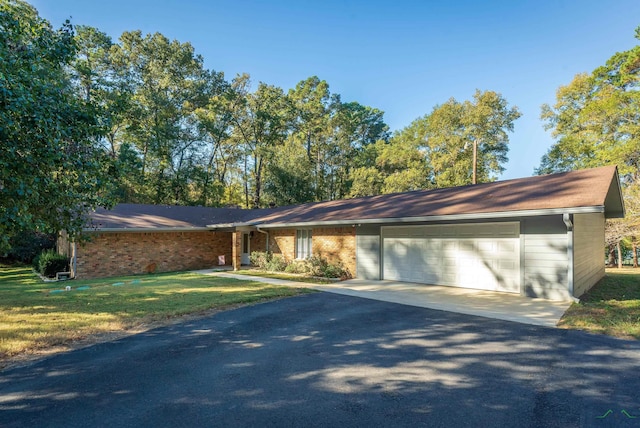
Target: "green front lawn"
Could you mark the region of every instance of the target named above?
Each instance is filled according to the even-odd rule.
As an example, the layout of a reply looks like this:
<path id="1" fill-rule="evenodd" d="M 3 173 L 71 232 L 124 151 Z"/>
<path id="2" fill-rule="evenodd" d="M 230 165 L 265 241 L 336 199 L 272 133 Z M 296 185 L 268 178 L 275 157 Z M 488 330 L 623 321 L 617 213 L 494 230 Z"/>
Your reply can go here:
<path id="1" fill-rule="evenodd" d="M 67 349 L 75 342 L 102 334 L 141 330 L 149 326 L 165 323 L 176 317 L 212 310 L 219 310 L 270 299 L 292 296 L 310 291 L 302 289 L 188 273 L 173 273 L 91 280 L 76 280 L 48 283 L 44 283 L 27 267 L 0 266 L 0 367 L 12 358 L 54 349 Z M 72 291 L 64 291 L 66 286 L 72 287 Z"/>
<path id="2" fill-rule="evenodd" d="M 562 328 L 575 329 L 629 339 L 640 339 L 640 269 L 622 268 L 624 269 L 607 269 L 605 277 L 587 293 L 582 297 L 580 303 L 573 303 L 557 325 Z"/>

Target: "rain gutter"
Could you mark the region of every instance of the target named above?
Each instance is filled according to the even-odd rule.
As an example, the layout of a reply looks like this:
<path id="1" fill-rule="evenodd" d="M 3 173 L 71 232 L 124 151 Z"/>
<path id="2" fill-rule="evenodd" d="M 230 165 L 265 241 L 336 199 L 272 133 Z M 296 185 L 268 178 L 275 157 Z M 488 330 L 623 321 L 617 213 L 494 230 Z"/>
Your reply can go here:
<path id="1" fill-rule="evenodd" d="M 425 216 L 408 217 L 386 218 L 376 218 L 341 220 L 315 221 L 306 221 L 274 223 L 255 221 L 257 222 L 237 223 L 233 225 L 236 227 L 260 227 L 264 229 L 302 227 L 310 225 L 321 226 L 350 225 L 373 224 L 402 223 L 416 223 L 442 221 L 455 221 L 517 217 L 525 217 L 549 215 L 579 214 L 584 213 L 604 213 L 604 206 L 592 206 L 590 207 L 562 208 L 512 211 L 480 213 Z M 209 225 L 209 227 L 216 227 L 219 225 Z"/>

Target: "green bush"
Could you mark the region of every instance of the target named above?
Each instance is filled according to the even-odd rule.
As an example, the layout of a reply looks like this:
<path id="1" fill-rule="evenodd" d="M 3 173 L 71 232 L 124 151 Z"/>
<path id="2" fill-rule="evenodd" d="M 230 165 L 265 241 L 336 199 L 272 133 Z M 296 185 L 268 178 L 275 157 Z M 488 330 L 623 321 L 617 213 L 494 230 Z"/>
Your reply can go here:
<path id="1" fill-rule="evenodd" d="M 295 260 L 288 264 L 283 256 L 269 252 L 252 252 L 250 255 L 251 264 L 256 266 L 262 270 L 274 272 L 282 272 L 298 274 L 303 274 L 311 276 L 329 278 L 339 278 L 346 279 L 351 277 L 350 273 L 340 264 L 330 264 L 326 259 L 316 256 L 311 257 L 305 260 Z"/>
<path id="2" fill-rule="evenodd" d="M 309 268 L 309 273 L 311 276 L 324 277 L 325 275 L 325 271 L 328 265 L 328 261 L 322 257 L 316 256 L 311 256 L 307 261 Z"/>
<path id="3" fill-rule="evenodd" d="M 308 274 L 310 270 L 309 264 L 308 264 L 306 260 L 294 260 L 285 268 L 285 272 L 289 273 L 298 274 Z"/>
<path id="4" fill-rule="evenodd" d="M 309 274 L 312 276 L 330 278 L 338 278 L 347 279 L 351 277 L 350 272 L 340 264 L 330 264 L 325 258 L 314 256 L 306 260 L 309 267 Z"/>
<path id="5" fill-rule="evenodd" d="M 351 275 L 348 270 L 343 267 L 342 265 L 338 264 L 336 265 L 332 264 L 328 264 L 324 270 L 324 277 L 330 278 L 334 278 L 347 279 L 351 278 Z"/>
<path id="6" fill-rule="evenodd" d="M 272 259 L 272 252 L 265 252 L 255 251 L 250 253 L 250 263 L 253 265 L 266 270 L 269 263 Z"/>
<path id="7" fill-rule="evenodd" d="M 278 272 L 284 272 L 287 267 L 287 263 L 284 258 L 280 255 L 272 255 L 271 259 L 267 264 L 266 269 L 267 271 Z"/>
<path id="8" fill-rule="evenodd" d="M 68 271 L 69 261 L 67 257 L 57 253 L 53 250 L 46 250 L 36 257 L 33 262 L 34 269 L 43 276 L 50 277 L 55 277 L 57 272 L 64 272 Z"/>

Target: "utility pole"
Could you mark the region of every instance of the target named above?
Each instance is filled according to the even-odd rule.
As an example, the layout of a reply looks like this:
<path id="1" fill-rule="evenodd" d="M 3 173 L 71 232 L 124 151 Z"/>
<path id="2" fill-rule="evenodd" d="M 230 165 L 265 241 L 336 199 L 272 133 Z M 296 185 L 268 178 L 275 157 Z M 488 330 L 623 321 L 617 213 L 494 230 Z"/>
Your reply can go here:
<path id="1" fill-rule="evenodd" d="M 477 158 L 478 140 L 474 138 L 473 145 L 473 165 L 472 180 L 472 184 L 477 184 Z"/>

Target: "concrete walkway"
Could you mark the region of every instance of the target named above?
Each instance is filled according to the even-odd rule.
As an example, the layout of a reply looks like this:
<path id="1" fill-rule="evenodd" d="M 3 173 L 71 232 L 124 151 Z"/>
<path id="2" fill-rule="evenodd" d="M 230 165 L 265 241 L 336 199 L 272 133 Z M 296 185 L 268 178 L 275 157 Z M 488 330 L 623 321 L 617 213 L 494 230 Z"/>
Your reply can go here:
<path id="1" fill-rule="evenodd" d="M 390 281 L 378 281 L 355 279 L 328 284 L 317 284 L 236 274 L 211 270 L 202 270 L 195 273 L 288 286 L 309 288 L 321 291 L 414 306 L 529 324 L 551 327 L 555 326 L 572 302 L 528 298 L 508 293 L 488 292 L 488 291 Z"/>

